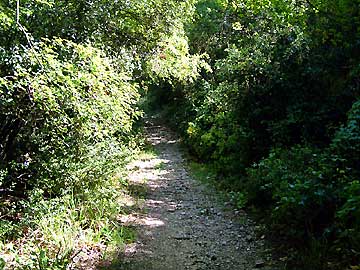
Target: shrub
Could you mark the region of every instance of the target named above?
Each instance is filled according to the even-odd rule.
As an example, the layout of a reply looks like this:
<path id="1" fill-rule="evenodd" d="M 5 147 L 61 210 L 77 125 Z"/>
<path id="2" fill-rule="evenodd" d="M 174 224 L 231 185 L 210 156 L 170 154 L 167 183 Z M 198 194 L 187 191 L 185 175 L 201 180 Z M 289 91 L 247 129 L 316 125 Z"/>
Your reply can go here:
<path id="1" fill-rule="evenodd" d="M 262 207 L 266 207 L 270 210 L 272 223 L 276 226 L 286 226 L 293 229 L 288 230 L 288 235 L 292 237 L 301 238 L 306 236 L 321 235 L 324 231 L 333 221 L 335 209 L 339 194 L 338 187 L 339 179 L 336 178 L 332 161 L 327 155 L 321 153 L 317 150 L 307 147 L 297 146 L 287 150 L 274 149 L 268 157 L 247 170 L 248 178 L 245 187 L 250 201 Z"/>
<path id="2" fill-rule="evenodd" d="M 360 100 L 354 102 L 352 107 L 348 113 L 348 119 L 345 125 L 339 128 L 335 135 L 330 148 L 333 152 L 345 159 L 343 166 L 350 169 L 357 177 L 360 177 L 360 120 Z"/>
<path id="3" fill-rule="evenodd" d="M 350 169 L 345 166 L 347 160 L 342 157 L 332 153 L 331 149 L 319 149 L 299 145 L 289 149 L 273 149 L 268 157 L 262 160 L 246 171 L 248 176 L 242 184 L 247 196 L 248 202 L 257 206 L 266 211 L 269 227 L 290 239 L 295 239 L 301 243 L 310 243 L 314 241 L 324 241 L 331 254 L 337 253 L 337 255 L 346 254 L 348 258 L 358 258 L 358 252 L 360 248 L 360 235 L 357 233 L 360 227 L 360 218 L 359 214 L 360 204 L 360 186 L 353 173 L 356 168 Z"/>
<path id="4" fill-rule="evenodd" d="M 88 45 L 82 45 L 56 38 L 36 43 L 39 52 L 28 49 L 15 49 L 12 56 L 8 61 L 12 64 L 14 72 L 0 79 L 1 100 L 0 117 L 4 124 L 0 131 L 3 143 L 0 149 L 2 168 L 9 172 L 4 181 L 4 186 L 13 190 L 20 190 L 36 187 L 42 188 L 47 195 L 61 193 L 64 188 L 84 189 L 88 186 L 95 184 L 104 172 L 106 166 L 100 166 L 96 163 L 100 156 L 109 155 L 121 148 L 121 139 L 126 135 L 130 135 L 133 122 L 139 115 L 135 105 L 138 99 L 137 86 L 129 81 L 130 77 L 100 50 Z"/>

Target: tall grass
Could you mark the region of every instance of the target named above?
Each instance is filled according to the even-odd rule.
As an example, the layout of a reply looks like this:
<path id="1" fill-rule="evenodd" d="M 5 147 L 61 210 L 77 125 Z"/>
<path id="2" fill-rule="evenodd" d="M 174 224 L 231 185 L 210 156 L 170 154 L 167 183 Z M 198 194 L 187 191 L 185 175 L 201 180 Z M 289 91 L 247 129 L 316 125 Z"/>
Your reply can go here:
<path id="1" fill-rule="evenodd" d="M 122 149 L 121 158 L 107 161 L 112 163 L 111 170 L 104 170 L 104 174 L 99 177 L 96 185 L 80 190 L 64 190 L 63 195 L 53 198 L 46 198 L 42 189 L 35 189 L 30 192 L 28 199 L 17 202 L 24 208 L 16 222 L 1 223 L 0 230 L 0 269 L 55 269 L 53 270 L 78 268 L 87 263 L 97 263 L 106 257 L 110 258 L 122 247 L 125 242 L 131 241 L 136 237 L 130 229 L 122 227 L 117 220 L 118 216 L 122 213 L 126 202 L 126 173 L 124 165 L 135 156 L 137 150 L 126 151 Z"/>

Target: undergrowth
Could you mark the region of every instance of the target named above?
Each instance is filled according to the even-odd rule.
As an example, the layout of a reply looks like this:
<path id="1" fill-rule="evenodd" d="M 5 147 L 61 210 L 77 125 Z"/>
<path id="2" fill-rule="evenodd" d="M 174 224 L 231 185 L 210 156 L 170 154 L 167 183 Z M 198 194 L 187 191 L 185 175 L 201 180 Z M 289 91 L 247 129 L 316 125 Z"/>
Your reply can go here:
<path id="1" fill-rule="evenodd" d="M 127 186 L 125 165 L 137 155 L 141 156 L 139 151 L 129 150 L 122 153 L 125 157 L 111 173 L 104 177 L 100 183 L 91 189 L 85 189 L 80 193 L 74 193 L 70 190 L 55 198 L 45 198 L 43 190 L 34 188 L 29 194 L 28 199 L 16 202 L 23 207 L 16 220 L 8 221 L 2 220 L 0 226 L 0 269 L 51 269 L 55 270 L 62 269 L 72 269 L 72 267 L 86 267 L 86 264 L 92 264 L 115 259 L 117 254 L 125 244 L 134 241 L 136 236 L 132 229 L 120 225 L 117 219 L 119 214 L 123 213 L 127 202 Z"/>

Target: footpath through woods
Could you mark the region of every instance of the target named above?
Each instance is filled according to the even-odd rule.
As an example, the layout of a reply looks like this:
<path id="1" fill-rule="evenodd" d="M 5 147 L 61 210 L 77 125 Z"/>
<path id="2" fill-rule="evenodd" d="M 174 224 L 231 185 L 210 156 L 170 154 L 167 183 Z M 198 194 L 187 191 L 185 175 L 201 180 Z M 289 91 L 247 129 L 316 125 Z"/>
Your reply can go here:
<path id="1" fill-rule="evenodd" d="M 268 270 L 275 269 L 267 260 L 266 249 L 263 240 L 255 235 L 255 224 L 248 219 L 244 212 L 227 209 L 215 196 L 215 191 L 193 179 L 188 170 L 183 156 L 179 146 L 179 141 L 175 134 L 164 126 L 155 124 L 151 121 L 146 121 L 146 131 L 149 142 L 155 149 L 158 157 L 146 158 L 133 162 L 129 167 L 130 173 L 129 180 L 131 188 L 144 196 L 142 206 L 138 213 L 124 216 L 120 219 L 125 226 L 134 226 L 137 232 L 136 242 L 126 246 L 120 265 L 115 266 L 114 269 L 154 270 L 191 269 L 214 269 L 229 270 L 242 269 L 246 270 L 259 268 Z"/>

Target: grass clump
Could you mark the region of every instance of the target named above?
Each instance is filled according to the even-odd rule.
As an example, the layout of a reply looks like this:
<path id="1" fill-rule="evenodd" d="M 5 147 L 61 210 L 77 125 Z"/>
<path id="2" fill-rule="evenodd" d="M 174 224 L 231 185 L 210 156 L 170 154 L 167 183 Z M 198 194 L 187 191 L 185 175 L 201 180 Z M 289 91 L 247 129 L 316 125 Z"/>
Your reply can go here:
<path id="1" fill-rule="evenodd" d="M 130 229 L 120 226 L 117 220 L 118 216 L 123 210 L 125 192 L 122 172 L 118 172 L 92 189 L 85 190 L 81 193 L 75 194 L 69 191 L 62 196 L 50 199 L 43 199 L 43 189 L 32 190 L 28 200 L 20 202 L 24 205 L 22 216 L 17 223 L 5 222 L 1 224 L 2 233 L 1 246 L 2 269 L 68 269 L 67 267 L 85 263 L 98 263 L 106 253 L 106 258 L 111 258 L 123 244 L 130 242 L 135 239 L 135 235 Z M 10 235 L 11 230 L 16 233 Z"/>

